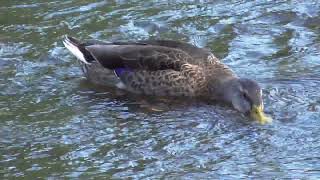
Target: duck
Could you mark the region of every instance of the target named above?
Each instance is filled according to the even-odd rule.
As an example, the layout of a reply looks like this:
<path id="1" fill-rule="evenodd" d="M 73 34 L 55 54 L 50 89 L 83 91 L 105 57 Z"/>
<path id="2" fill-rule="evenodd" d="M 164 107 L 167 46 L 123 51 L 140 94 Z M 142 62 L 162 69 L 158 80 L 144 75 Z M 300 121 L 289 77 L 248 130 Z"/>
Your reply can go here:
<path id="1" fill-rule="evenodd" d="M 172 40 L 157 40 L 119 41 L 111 42 L 95 40 L 82 41 L 70 36 L 65 36 L 63 43 L 66 48 L 78 59 L 85 76 L 91 82 L 102 85 L 115 87 L 132 93 L 153 96 L 201 98 L 211 101 L 221 102 L 229 105 L 243 115 L 248 116 L 262 124 L 268 123 L 273 120 L 264 113 L 262 90 L 259 84 L 255 81 L 251 79 L 237 76 L 231 68 L 222 62 L 207 48 L 201 48 L 191 44 L 184 42 Z"/>

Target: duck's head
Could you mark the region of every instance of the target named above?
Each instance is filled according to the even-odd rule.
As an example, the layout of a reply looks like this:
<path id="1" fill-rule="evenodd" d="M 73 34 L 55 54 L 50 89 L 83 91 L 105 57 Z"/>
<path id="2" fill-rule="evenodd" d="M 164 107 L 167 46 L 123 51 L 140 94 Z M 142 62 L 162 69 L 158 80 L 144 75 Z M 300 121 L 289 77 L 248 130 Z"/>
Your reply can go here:
<path id="1" fill-rule="evenodd" d="M 235 109 L 244 114 L 249 115 L 254 119 L 258 121 L 262 124 L 266 123 L 271 122 L 271 118 L 266 116 L 264 113 L 263 108 L 264 110 L 262 95 L 262 91 L 258 83 L 250 79 L 242 78 L 236 78 L 231 80 L 225 85 L 227 85 L 224 89 L 224 100 L 231 104 Z"/>

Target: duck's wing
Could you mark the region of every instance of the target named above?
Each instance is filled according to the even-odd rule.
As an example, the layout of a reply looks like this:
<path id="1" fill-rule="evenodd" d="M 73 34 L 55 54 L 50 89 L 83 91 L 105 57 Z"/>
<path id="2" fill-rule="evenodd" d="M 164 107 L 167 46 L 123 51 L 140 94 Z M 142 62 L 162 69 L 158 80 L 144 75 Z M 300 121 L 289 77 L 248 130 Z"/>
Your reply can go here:
<path id="1" fill-rule="evenodd" d="M 182 65 L 190 61 L 193 58 L 183 51 L 178 49 L 159 46 L 147 45 L 94 45 L 88 46 L 86 48 L 94 58 L 96 60 L 103 66 L 110 69 L 121 68 L 127 68 L 149 70 L 154 71 L 158 70 L 162 70 L 171 69 L 177 71 L 181 70 L 181 65 Z"/>
<path id="2" fill-rule="evenodd" d="M 192 57 L 191 61 L 189 63 L 193 64 L 212 63 L 214 62 L 212 61 L 219 61 L 219 59 L 214 56 L 214 55 L 209 49 L 205 48 L 200 48 L 194 45 L 187 43 L 178 41 L 168 40 L 145 40 L 143 41 L 138 41 L 138 43 L 143 43 L 151 45 L 161 46 L 166 47 L 179 49 L 185 52 Z"/>
<path id="3" fill-rule="evenodd" d="M 194 45 L 187 43 L 178 41 L 170 40 L 142 40 L 140 41 L 120 42 L 112 42 L 113 45 L 148 45 L 165 47 L 170 48 L 178 49 L 183 51 L 191 57 L 193 58 L 189 59 L 188 63 L 197 65 L 214 63 L 215 61 L 219 61 L 209 49 L 205 48 L 200 48 Z"/>
<path id="4" fill-rule="evenodd" d="M 140 43 L 131 44 L 109 43 L 89 44 L 91 43 L 81 43 L 77 40 L 71 37 L 67 37 L 64 41 L 64 45 L 76 56 L 82 61 L 87 64 L 89 64 L 94 61 L 98 61 L 103 67 L 110 69 L 124 68 L 147 70 L 153 71 L 171 69 L 176 71 L 180 70 L 182 65 L 191 61 L 192 57 L 183 51 L 179 49 L 161 46 L 152 45 Z"/>

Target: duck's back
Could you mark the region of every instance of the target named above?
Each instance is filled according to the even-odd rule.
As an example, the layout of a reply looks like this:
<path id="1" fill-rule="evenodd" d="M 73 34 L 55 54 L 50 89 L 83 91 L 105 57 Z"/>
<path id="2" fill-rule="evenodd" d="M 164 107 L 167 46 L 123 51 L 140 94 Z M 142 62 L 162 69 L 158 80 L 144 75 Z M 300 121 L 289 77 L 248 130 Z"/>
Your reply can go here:
<path id="1" fill-rule="evenodd" d="M 161 46 L 179 49 L 185 52 L 191 56 L 192 58 L 188 63 L 196 65 L 203 65 L 201 64 L 208 65 L 217 62 L 219 62 L 219 59 L 215 57 L 213 53 L 208 49 L 204 48 L 200 48 L 191 44 L 183 42 L 170 40 L 146 40 L 142 41 L 138 41 L 141 43 L 145 43 L 145 44 Z"/>
<path id="2" fill-rule="evenodd" d="M 206 65 L 211 64 L 216 62 L 220 62 L 209 49 L 205 48 L 200 48 L 194 45 L 187 43 L 179 41 L 169 40 L 153 40 L 149 39 L 151 40 L 132 41 L 126 42 L 121 41 L 117 42 L 107 42 L 95 40 L 90 40 L 84 43 L 83 44 L 87 46 L 92 45 L 119 45 L 126 46 L 124 45 L 137 46 L 159 46 L 168 48 L 172 48 L 181 50 L 188 54 L 188 55 L 192 57 L 192 58 L 188 60 L 188 63 L 196 65 Z"/>

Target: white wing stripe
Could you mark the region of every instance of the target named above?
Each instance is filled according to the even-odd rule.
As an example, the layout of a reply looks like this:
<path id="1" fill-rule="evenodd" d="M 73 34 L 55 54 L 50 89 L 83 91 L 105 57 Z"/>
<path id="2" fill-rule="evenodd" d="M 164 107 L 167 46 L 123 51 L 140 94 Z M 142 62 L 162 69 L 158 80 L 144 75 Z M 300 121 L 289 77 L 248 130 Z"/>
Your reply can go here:
<path id="1" fill-rule="evenodd" d="M 69 39 L 68 38 L 64 38 L 66 39 L 63 41 L 64 46 L 75 56 L 81 61 L 85 63 L 86 64 L 90 64 L 89 62 L 85 60 L 83 53 L 80 51 L 78 47 L 71 43 Z"/>

